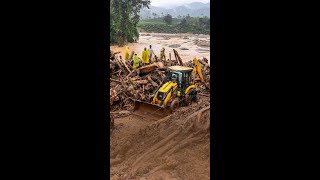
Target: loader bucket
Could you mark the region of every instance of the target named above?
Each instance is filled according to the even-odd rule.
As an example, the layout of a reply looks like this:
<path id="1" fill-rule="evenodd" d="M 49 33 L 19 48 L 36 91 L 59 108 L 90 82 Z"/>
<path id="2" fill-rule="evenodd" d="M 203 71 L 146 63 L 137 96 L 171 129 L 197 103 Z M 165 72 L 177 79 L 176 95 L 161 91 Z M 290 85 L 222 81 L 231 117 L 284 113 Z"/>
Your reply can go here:
<path id="1" fill-rule="evenodd" d="M 171 114 L 171 111 L 169 107 L 168 108 L 164 108 L 160 107 L 159 106 L 144 102 L 140 101 L 135 101 L 134 104 L 134 108 L 133 113 L 134 115 L 142 117 L 147 119 L 158 120 L 167 116 Z"/>

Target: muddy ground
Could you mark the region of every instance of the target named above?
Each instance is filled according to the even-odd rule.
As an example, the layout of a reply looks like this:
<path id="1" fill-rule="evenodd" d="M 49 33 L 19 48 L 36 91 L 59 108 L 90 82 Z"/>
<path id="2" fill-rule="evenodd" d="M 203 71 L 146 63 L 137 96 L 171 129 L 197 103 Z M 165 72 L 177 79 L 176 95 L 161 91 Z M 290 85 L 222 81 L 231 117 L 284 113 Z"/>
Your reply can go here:
<path id="1" fill-rule="evenodd" d="M 176 34 L 154 33 L 140 33 L 139 41 L 136 43 L 130 43 L 127 45 L 130 50 L 137 52 L 138 56 L 141 56 L 144 47 L 149 48 L 149 45 L 152 45 L 154 51 L 157 56 L 160 56 L 160 51 L 164 46 L 167 59 L 169 59 L 169 53 L 171 53 L 171 58 L 174 59 L 173 49 L 176 49 L 179 53 L 180 56 L 184 62 L 191 60 L 195 57 L 200 58 L 204 57 L 208 59 L 210 64 L 210 35 L 182 34 Z M 124 58 L 124 53 L 125 47 L 111 46 L 111 49 L 115 51 L 115 52 L 119 51 L 123 52 L 121 54 Z"/>
<path id="2" fill-rule="evenodd" d="M 111 132 L 110 141 L 110 159 L 110 179 L 134 179 L 141 180 L 146 179 L 150 180 L 173 179 L 179 180 L 198 179 L 206 180 L 210 178 L 210 97 L 200 96 L 198 102 L 186 107 L 181 107 L 173 114 L 165 118 L 156 121 L 131 115 L 126 117 L 115 119 L 115 129 Z M 204 111 L 201 113 L 198 111 Z"/>

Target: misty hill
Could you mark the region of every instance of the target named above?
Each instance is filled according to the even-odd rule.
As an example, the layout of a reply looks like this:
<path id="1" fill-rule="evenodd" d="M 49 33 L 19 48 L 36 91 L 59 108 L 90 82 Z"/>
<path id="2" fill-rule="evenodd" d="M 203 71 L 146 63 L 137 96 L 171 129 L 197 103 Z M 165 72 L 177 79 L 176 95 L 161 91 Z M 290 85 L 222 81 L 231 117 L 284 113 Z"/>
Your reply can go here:
<path id="1" fill-rule="evenodd" d="M 150 6 L 150 9 L 145 8 L 141 10 L 140 15 L 142 19 L 146 19 L 149 17 L 153 18 L 156 13 L 156 17 L 160 17 L 163 15 L 169 14 L 173 17 L 183 16 L 187 16 L 188 14 L 192 17 L 194 17 L 205 16 L 210 17 L 210 2 L 208 3 L 195 2 L 181 6 L 179 6 L 172 8 L 165 8 L 153 6 Z"/>

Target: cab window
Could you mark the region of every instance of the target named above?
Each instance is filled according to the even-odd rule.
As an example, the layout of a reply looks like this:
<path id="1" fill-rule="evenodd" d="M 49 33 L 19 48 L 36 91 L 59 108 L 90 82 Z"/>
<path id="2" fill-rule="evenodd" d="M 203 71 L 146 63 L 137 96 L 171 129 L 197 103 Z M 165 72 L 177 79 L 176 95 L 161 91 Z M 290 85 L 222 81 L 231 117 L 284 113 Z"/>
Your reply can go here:
<path id="1" fill-rule="evenodd" d="M 171 80 L 176 82 L 177 80 L 178 82 L 178 75 L 174 73 L 172 73 L 171 78 Z"/>
<path id="2" fill-rule="evenodd" d="M 185 83 L 188 84 L 189 82 L 189 74 L 187 73 L 185 73 Z"/>

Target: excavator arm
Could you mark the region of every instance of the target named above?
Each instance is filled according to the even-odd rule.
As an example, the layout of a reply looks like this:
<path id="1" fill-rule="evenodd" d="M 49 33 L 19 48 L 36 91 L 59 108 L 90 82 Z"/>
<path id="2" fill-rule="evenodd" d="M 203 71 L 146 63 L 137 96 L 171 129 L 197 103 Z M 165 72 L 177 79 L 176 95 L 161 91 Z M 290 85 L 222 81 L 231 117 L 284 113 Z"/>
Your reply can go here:
<path id="1" fill-rule="evenodd" d="M 198 72 L 199 78 L 200 76 L 200 80 L 203 84 L 205 82 L 203 76 L 201 66 L 197 58 L 194 58 L 193 61 L 194 66 L 193 71 L 194 77 Z"/>

